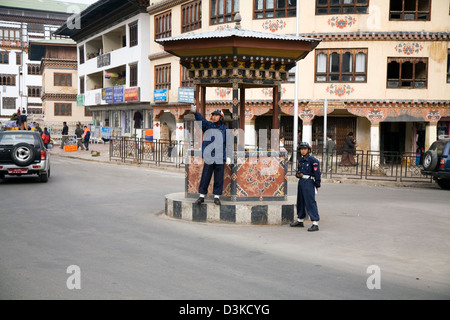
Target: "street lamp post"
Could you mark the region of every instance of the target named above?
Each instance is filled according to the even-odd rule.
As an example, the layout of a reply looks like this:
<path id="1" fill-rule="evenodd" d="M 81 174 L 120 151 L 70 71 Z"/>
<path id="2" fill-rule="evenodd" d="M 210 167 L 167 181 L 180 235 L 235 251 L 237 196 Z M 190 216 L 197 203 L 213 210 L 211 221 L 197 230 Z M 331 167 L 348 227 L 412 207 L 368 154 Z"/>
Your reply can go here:
<path id="1" fill-rule="evenodd" d="M 295 85 L 294 108 L 294 112 L 293 135 L 293 158 L 292 156 L 293 162 L 293 166 L 295 166 L 297 162 L 297 157 L 298 135 L 298 62 L 296 62 L 295 69 Z M 298 38 L 299 34 L 299 12 L 300 12 L 299 8 L 300 0 L 297 0 L 296 7 L 296 35 Z"/>

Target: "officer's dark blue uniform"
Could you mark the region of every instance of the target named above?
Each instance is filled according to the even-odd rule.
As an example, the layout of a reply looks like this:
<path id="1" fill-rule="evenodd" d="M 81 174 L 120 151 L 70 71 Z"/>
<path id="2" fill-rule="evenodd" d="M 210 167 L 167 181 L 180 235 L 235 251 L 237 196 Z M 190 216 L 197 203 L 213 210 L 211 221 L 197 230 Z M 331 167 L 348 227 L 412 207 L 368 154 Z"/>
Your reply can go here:
<path id="1" fill-rule="evenodd" d="M 305 156 L 299 156 L 297 172 L 296 176 L 299 178 L 298 184 L 297 203 L 297 212 L 298 218 L 302 221 L 306 216 L 307 212 L 311 220 L 317 224 L 320 219 L 317 206 L 316 199 L 315 201 L 316 188 L 320 188 L 321 178 L 321 174 L 319 160 L 312 156 L 309 153 Z M 297 226 L 297 222 L 296 224 L 291 226 Z M 316 230 L 308 230 L 312 232 Z"/>
<path id="2" fill-rule="evenodd" d="M 199 187 L 199 193 L 205 195 L 207 194 L 207 190 L 214 172 L 214 176 L 213 195 L 222 195 L 224 179 L 224 166 L 227 157 L 226 150 L 226 134 L 228 127 L 220 121 L 215 123 L 207 120 L 199 113 L 194 113 L 196 121 L 202 121 L 202 131 L 205 132 L 210 129 L 216 129 L 220 131 L 223 139 L 222 143 L 223 143 L 222 157 L 219 161 L 213 161 L 215 158 L 217 150 L 213 147 L 210 154 L 205 154 L 205 150 L 209 145 L 215 141 L 215 136 L 211 136 L 211 140 L 204 140 L 202 144 L 202 154 L 205 161 Z M 213 114 L 217 111 L 216 109 Z"/>

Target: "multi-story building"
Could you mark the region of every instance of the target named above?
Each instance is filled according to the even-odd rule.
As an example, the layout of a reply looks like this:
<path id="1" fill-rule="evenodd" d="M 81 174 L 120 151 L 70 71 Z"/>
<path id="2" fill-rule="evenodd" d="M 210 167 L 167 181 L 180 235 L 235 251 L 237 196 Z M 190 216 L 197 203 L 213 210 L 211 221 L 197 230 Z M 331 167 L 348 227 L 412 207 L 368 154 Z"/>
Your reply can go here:
<path id="1" fill-rule="evenodd" d="M 150 18 L 146 10 L 149 0 L 105 0 L 94 3 L 80 13 L 80 28 L 74 28 L 66 23 L 57 30 L 54 34 L 71 37 L 77 43 L 78 69 L 78 92 L 85 105 L 91 110 L 94 124 L 106 127 L 111 127 L 114 135 L 130 136 L 137 133 L 136 129 L 151 128 L 153 124 L 149 90 L 151 86 L 149 54 L 150 50 L 150 39 L 148 32 L 150 25 Z"/>
<path id="2" fill-rule="evenodd" d="M 88 124 L 92 122 L 92 114 L 77 97 L 77 52 L 76 43 L 70 39 L 53 39 L 49 40 L 35 40 L 29 42 L 29 60 L 40 63 L 40 73 L 42 77 L 42 86 L 41 95 L 45 126 L 50 127 L 53 129 L 61 128 L 64 120 L 73 130 L 76 123 Z"/>
<path id="3" fill-rule="evenodd" d="M 152 99 L 155 138 L 160 138 L 163 125 L 168 124 L 173 139 L 182 139 L 183 134 L 177 132 L 184 129 L 184 119 L 190 104 L 179 100 L 179 88 L 192 86 L 184 68 L 179 63 L 179 59 L 165 52 L 154 40 L 190 33 L 199 33 L 234 27 L 235 13 L 240 12 L 242 29 L 284 34 L 295 34 L 298 28 L 300 36 L 322 39 L 314 52 L 298 63 L 298 101 L 299 129 L 302 139 L 320 148 L 323 144 L 324 105 L 327 104 L 327 131 L 337 142 L 339 152 L 348 133 L 354 131 L 360 150 L 415 152 L 419 148 L 426 148 L 441 134 L 450 134 L 450 36 L 449 1 L 413 0 L 317 0 L 306 1 L 280 0 L 166 0 L 153 3 L 146 9 L 150 16 L 150 73 L 153 80 L 149 91 L 168 89 L 165 100 Z M 247 134 L 248 130 L 271 129 L 272 93 L 270 89 L 253 89 L 246 93 L 246 144 L 250 146 L 257 144 L 257 134 Z M 296 93 L 295 80 L 295 68 L 281 90 L 281 130 L 287 140 L 293 140 L 293 119 Z M 231 107 L 231 89 L 214 88 L 206 92 L 207 114 L 216 109 L 222 109 L 227 114 Z M 299 3 L 299 15 L 297 20 L 297 3 Z"/>
<path id="4" fill-rule="evenodd" d="M 1 0 L 0 5 L 0 116 L 9 118 L 19 108 L 25 108 L 30 116 L 34 119 L 43 119 L 42 108 L 42 78 L 40 70 L 40 62 L 30 60 L 28 56 L 29 52 L 29 41 L 38 40 L 48 40 L 53 38 L 52 33 L 60 26 L 68 21 L 70 17 L 84 9 L 87 5 L 76 3 L 64 2 L 53 0 L 23 0 L 19 1 L 13 0 Z"/>

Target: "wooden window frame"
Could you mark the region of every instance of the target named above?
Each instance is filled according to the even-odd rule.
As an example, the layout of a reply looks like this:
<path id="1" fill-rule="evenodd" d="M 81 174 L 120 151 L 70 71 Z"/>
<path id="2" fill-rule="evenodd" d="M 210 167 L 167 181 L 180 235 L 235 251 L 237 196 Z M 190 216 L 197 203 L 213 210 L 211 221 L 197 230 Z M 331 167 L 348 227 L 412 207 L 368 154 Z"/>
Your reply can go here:
<path id="1" fill-rule="evenodd" d="M 447 60 L 447 83 L 450 83 L 450 49 L 448 49 Z"/>
<path id="2" fill-rule="evenodd" d="M 339 49 L 315 49 L 315 75 L 314 79 L 315 83 L 367 83 L 368 74 L 367 70 L 368 62 L 368 48 L 343 48 Z M 352 53 L 352 72 L 342 72 L 343 61 L 343 57 L 345 53 Z M 335 53 L 339 54 L 339 73 L 331 72 L 330 69 L 330 58 L 334 52 Z M 365 72 L 356 72 L 356 56 L 360 53 L 365 54 L 365 64 L 364 68 Z M 326 54 L 326 72 L 317 73 L 318 61 L 318 55 L 323 53 Z M 337 75 L 339 76 L 339 80 L 330 80 L 331 75 L 332 77 Z M 357 81 L 355 77 L 365 77 L 364 81 Z M 352 80 L 342 80 L 344 76 L 352 77 Z M 326 77 L 324 81 L 319 81 L 317 77 Z"/>
<path id="3" fill-rule="evenodd" d="M 6 74 L 0 74 L 0 86 L 15 86 L 16 84 L 16 75 Z"/>
<path id="4" fill-rule="evenodd" d="M 159 39 L 169 37 L 171 37 L 172 33 L 172 13 L 170 10 L 158 15 L 157 14 L 154 18 L 155 34 L 155 39 Z"/>
<path id="5" fill-rule="evenodd" d="M 38 86 L 28 86 L 27 90 L 28 92 L 28 97 L 40 97 L 41 95 L 41 91 L 42 87 Z"/>
<path id="6" fill-rule="evenodd" d="M 130 87 L 134 87 L 138 86 L 138 67 L 137 63 L 133 64 L 130 64 L 129 66 L 130 70 L 129 74 L 130 73 L 129 85 Z"/>
<path id="7" fill-rule="evenodd" d="M 253 5 L 253 13 L 254 11 L 253 19 L 268 19 L 272 18 L 274 19 L 290 17 L 296 17 L 296 0 L 285 0 L 285 8 L 276 8 L 277 0 L 273 0 L 273 9 L 268 9 L 266 8 L 268 0 L 263 0 L 263 9 L 257 9 L 257 3 L 262 0 L 254 0 Z M 289 5 L 290 1 L 294 3 L 294 5 Z"/>
<path id="8" fill-rule="evenodd" d="M 27 26 L 27 31 L 30 32 L 36 33 L 40 33 L 44 32 L 44 25 L 39 23 L 28 23 Z"/>
<path id="9" fill-rule="evenodd" d="M 18 29 L 4 28 L 0 28 L 0 40 L 13 41 L 20 41 L 20 30 Z M 12 38 L 11 35 L 11 31 L 12 33 Z"/>
<path id="10" fill-rule="evenodd" d="M 54 103 L 54 116 L 72 116 L 72 104 L 70 103 Z M 62 114 L 62 106 L 64 106 L 64 114 Z"/>
<path id="11" fill-rule="evenodd" d="M 40 65 L 38 64 L 28 64 L 27 67 L 27 71 L 28 75 L 39 75 L 41 74 L 40 69 Z"/>
<path id="12" fill-rule="evenodd" d="M 171 65 L 169 62 L 168 64 L 158 65 L 154 67 L 155 73 L 155 80 L 154 78 L 155 89 L 165 89 L 163 88 L 171 89 Z"/>
<path id="13" fill-rule="evenodd" d="M 79 79 L 79 88 L 80 94 L 84 94 L 85 92 L 85 76 L 80 76 Z"/>
<path id="14" fill-rule="evenodd" d="M 129 30 L 129 47 L 137 46 L 138 44 L 138 25 L 137 21 L 132 23 L 131 22 L 128 26 Z"/>
<path id="15" fill-rule="evenodd" d="M 340 3 L 336 4 L 332 4 L 330 0 L 327 1 L 327 4 L 318 3 L 324 0 L 316 0 L 316 15 L 344 14 L 368 14 L 369 12 L 368 7 L 369 9 L 369 4 L 370 0 L 366 0 L 366 3 L 357 3 L 362 0 L 353 0 L 353 3 L 344 3 L 345 0 L 340 0 Z"/>
<path id="16" fill-rule="evenodd" d="M 0 64 L 9 64 L 9 52 L 5 51 L 0 51 Z"/>
<path id="17" fill-rule="evenodd" d="M 189 70 L 185 67 L 180 64 L 180 82 L 182 87 L 192 87 L 194 86 L 194 82 L 193 79 L 189 78 Z"/>
<path id="18" fill-rule="evenodd" d="M 386 89 L 427 89 L 428 83 L 428 69 L 429 67 L 428 58 L 424 57 L 418 58 L 389 57 L 388 56 L 387 62 L 387 66 Z M 425 68 L 426 78 L 424 79 L 417 79 L 415 73 L 416 69 L 415 65 L 419 63 L 425 63 L 426 69 Z M 399 78 L 389 78 L 389 64 L 393 62 L 399 63 Z M 402 69 L 405 63 L 410 63 L 413 65 L 412 70 L 412 76 L 410 79 L 402 77 Z M 419 82 L 424 82 L 424 86 L 415 86 Z M 393 84 L 396 80 L 398 86 L 389 85 L 390 81 Z M 404 82 L 411 82 L 411 85 L 403 85 Z"/>
<path id="19" fill-rule="evenodd" d="M 202 1 L 200 0 L 195 0 L 181 6 L 181 33 L 189 32 L 195 30 L 200 29 L 202 25 L 202 9 L 201 11 Z"/>
<path id="20" fill-rule="evenodd" d="M 226 12 L 226 5 L 228 0 L 208 0 L 210 1 L 210 7 L 209 5 L 210 10 L 209 15 L 210 13 L 210 25 L 216 25 L 234 22 L 234 17 L 239 10 L 239 8 L 235 8 L 235 2 L 236 0 L 229 0 L 230 2 L 231 1 L 231 10 L 230 12 Z M 220 1 L 222 1 L 222 14 L 219 14 L 220 5 Z M 213 7 L 217 13 L 217 15 L 213 15 Z M 215 1 L 215 6 L 213 6 L 213 1 Z M 240 8 L 240 4 L 239 2 L 239 6 Z"/>
<path id="21" fill-rule="evenodd" d="M 392 0 L 389 1 L 389 21 L 431 21 L 431 16 L 432 0 L 395 0 L 402 2 L 402 7 L 401 11 L 393 11 L 391 7 Z M 415 10 L 405 10 L 405 1 L 415 1 Z M 419 10 L 420 4 L 427 1 L 428 1 L 428 10 Z M 418 19 L 421 15 L 425 16 L 425 19 Z M 414 15 L 414 19 L 411 19 L 412 15 Z M 392 15 L 399 16 L 398 18 Z"/>
<path id="22" fill-rule="evenodd" d="M 2 108 L 5 110 L 17 110 L 16 103 L 17 98 L 13 97 L 3 97 L 2 100 L 3 98 L 2 104 Z M 13 103 L 12 104 L 10 107 L 9 103 Z"/>
<path id="23" fill-rule="evenodd" d="M 78 48 L 79 52 L 79 54 L 80 64 L 84 64 L 85 62 L 85 54 L 84 45 L 83 45 Z"/>
<path id="24" fill-rule="evenodd" d="M 72 86 L 72 74 L 68 73 L 54 73 L 53 79 L 54 81 L 54 86 Z M 58 82 L 56 78 L 58 75 L 59 77 Z M 70 78 L 70 84 L 68 80 L 68 79 Z M 61 80 L 64 78 L 64 81 Z"/>

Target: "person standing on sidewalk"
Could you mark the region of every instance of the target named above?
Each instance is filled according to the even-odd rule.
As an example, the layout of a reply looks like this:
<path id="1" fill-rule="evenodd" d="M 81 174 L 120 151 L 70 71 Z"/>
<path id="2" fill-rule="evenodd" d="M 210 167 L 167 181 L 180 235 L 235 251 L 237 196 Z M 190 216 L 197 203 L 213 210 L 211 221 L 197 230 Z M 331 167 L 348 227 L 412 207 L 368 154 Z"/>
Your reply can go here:
<path id="1" fill-rule="evenodd" d="M 86 126 L 84 126 L 84 145 L 87 151 L 88 150 L 89 150 L 90 133 L 90 129 Z"/>
<path id="2" fill-rule="evenodd" d="M 331 172 L 332 170 L 332 156 L 336 147 L 336 144 L 328 134 L 327 137 L 326 151 L 327 157 L 327 166 L 328 172 Z"/>
<path id="3" fill-rule="evenodd" d="M 68 142 L 69 135 L 68 134 L 69 129 L 66 122 L 64 120 L 63 125 L 61 140 L 61 144 L 60 148 L 63 149 L 64 149 L 64 145 Z"/>
<path id="4" fill-rule="evenodd" d="M 298 166 L 296 174 L 296 177 L 299 178 L 297 196 L 297 214 L 298 218 L 296 222 L 289 225 L 292 227 L 304 227 L 304 219 L 308 213 L 313 224 L 307 231 L 318 231 L 319 229 L 318 224 L 320 219 L 316 202 L 315 195 L 320 187 L 321 179 L 321 174 L 319 160 L 310 155 L 311 148 L 308 142 L 301 142 L 299 146 L 300 152 L 300 159 L 298 159 Z"/>
<path id="5" fill-rule="evenodd" d="M 77 146 L 78 150 L 83 150 L 85 149 L 82 142 L 84 132 L 80 125 L 81 124 L 77 124 L 76 126 L 75 133 L 77 142 Z"/>

